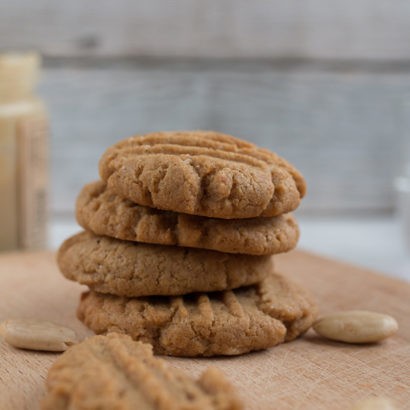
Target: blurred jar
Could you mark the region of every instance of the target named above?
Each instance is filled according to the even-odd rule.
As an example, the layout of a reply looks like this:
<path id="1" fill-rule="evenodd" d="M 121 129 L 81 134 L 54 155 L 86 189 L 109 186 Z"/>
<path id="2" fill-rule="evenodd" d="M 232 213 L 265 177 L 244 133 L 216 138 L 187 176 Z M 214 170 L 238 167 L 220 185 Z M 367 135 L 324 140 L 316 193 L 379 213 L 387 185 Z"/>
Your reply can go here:
<path id="1" fill-rule="evenodd" d="M 398 166 L 398 176 L 395 181 L 395 186 L 397 194 L 397 214 L 399 219 L 400 227 L 402 232 L 403 244 L 408 257 L 410 257 L 410 136 L 410 100 L 406 97 L 402 103 L 402 116 L 400 119 L 400 123 L 402 130 Z"/>
<path id="2" fill-rule="evenodd" d="M 410 257 L 410 161 L 405 168 L 405 172 L 399 177 L 395 181 L 395 185 L 398 196 L 397 201 L 397 210 L 402 232 L 405 250 Z"/>
<path id="3" fill-rule="evenodd" d="M 48 168 L 47 164 L 48 150 L 48 118 L 44 103 L 32 93 L 39 77 L 40 60 L 38 55 L 33 53 L 25 54 L 0 54 L 0 250 L 25 249 L 39 249 L 45 247 L 46 241 Z"/>

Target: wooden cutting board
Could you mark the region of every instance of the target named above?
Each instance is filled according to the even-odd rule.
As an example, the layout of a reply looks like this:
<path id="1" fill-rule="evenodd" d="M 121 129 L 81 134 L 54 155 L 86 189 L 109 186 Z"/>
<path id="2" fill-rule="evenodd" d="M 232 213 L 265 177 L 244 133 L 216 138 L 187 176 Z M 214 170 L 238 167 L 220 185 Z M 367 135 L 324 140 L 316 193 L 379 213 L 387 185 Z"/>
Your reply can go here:
<path id="1" fill-rule="evenodd" d="M 323 313 L 344 309 L 369 309 L 391 314 L 398 320 L 400 328 L 398 334 L 381 344 L 361 346 L 356 346 L 326 341 L 318 337 L 311 330 L 299 340 L 264 351 L 238 357 L 210 359 L 189 359 L 165 358 L 173 365 L 196 375 L 210 363 L 219 366 L 236 386 L 248 409 L 340 409 L 347 410 L 358 400 L 372 396 L 382 396 L 390 398 L 398 409 L 410 408 L 410 284 L 389 278 L 361 269 L 299 251 L 276 257 L 277 269 L 302 284 L 314 294 Z M 39 253 L 23 254 L 15 253 L 0 255 L 0 319 L 28 317 L 49 320 L 72 327 L 82 336 L 91 334 L 75 317 L 76 304 L 83 287 L 66 280 L 59 274 L 52 253 Z M 48 368 L 59 354 L 31 352 L 14 349 L 0 341 L 0 409 L 36 409 L 44 391 L 44 381 Z"/>

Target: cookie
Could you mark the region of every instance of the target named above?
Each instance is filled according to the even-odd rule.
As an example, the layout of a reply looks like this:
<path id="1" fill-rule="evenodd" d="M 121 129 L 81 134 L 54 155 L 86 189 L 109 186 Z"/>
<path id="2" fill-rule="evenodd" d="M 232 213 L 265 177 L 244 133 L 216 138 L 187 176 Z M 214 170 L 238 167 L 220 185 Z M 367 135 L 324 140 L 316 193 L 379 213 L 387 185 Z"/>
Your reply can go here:
<path id="1" fill-rule="evenodd" d="M 193 356 L 236 355 L 256 350 L 264 349 L 295 338 L 304 332 L 310 327 L 316 316 L 316 307 L 304 290 L 278 274 L 272 274 L 259 284 L 231 291 L 196 294 L 177 297 L 163 297 L 129 298 L 100 294 L 92 291 L 83 294 L 77 312 L 78 318 L 97 334 L 113 331 L 129 334 L 133 339 L 153 344 L 154 353 L 177 356 Z"/>
<path id="2" fill-rule="evenodd" d="M 203 292 L 230 289 L 255 283 L 268 276 L 273 269 L 272 256 L 264 256 L 235 255 L 212 251 L 179 247 L 154 245 L 124 241 L 106 237 L 97 236 L 89 232 L 83 232 L 66 240 L 59 249 L 57 259 L 60 270 L 67 278 L 88 286 L 98 292 L 124 296 L 177 295 L 194 292 Z"/>
<path id="3" fill-rule="evenodd" d="M 117 194 L 141 205 L 176 212 L 223 219 L 248 218 L 261 216 L 272 217 L 295 210 L 306 190 L 304 179 L 296 169 L 283 159 L 274 153 L 228 135 L 210 131 L 182 131 L 180 132 L 161 132 L 132 137 L 119 142 L 108 149 L 101 158 L 99 166 L 101 177 Z"/>
<path id="4" fill-rule="evenodd" d="M 289 251 L 296 246 L 299 236 L 299 231 L 296 221 L 290 214 L 267 218 L 237 219 L 233 220 L 209 218 L 165 211 L 138 205 L 126 199 L 120 197 L 101 180 L 87 185 L 83 188 L 77 200 L 76 210 L 77 220 L 81 226 L 99 235 L 105 235 L 125 240 L 166 245 L 177 245 L 181 246 L 216 250 L 222 252 L 256 255 L 274 254 Z"/>
<path id="5" fill-rule="evenodd" d="M 213 410 L 234 410 L 243 408 L 230 383 L 216 367 L 210 367 L 203 372 L 199 379 L 195 380 L 180 370 L 173 368 L 163 360 L 153 356 L 151 345 L 133 341 L 129 336 L 112 333 L 106 336 L 94 336 L 71 348 L 56 360 L 49 371 L 46 383 L 48 390 L 41 406 L 43 410 L 93 409 L 106 410 L 118 409 L 127 410 L 135 409 L 166 410 L 172 409 Z"/>

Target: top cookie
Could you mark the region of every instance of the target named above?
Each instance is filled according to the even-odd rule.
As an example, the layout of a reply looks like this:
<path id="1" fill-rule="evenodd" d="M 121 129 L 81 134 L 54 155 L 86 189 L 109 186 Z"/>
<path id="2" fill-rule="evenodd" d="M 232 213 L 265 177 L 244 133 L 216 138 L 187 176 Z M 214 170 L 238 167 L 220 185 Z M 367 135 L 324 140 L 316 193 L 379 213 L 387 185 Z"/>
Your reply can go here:
<path id="1" fill-rule="evenodd" d="M 111 147 L 103 154 L 99 165 L 100 175 L 110 188 L 118 194 L 138 204 L 165 210 L 203 216 L 228 219 L 264 216 L 275 216 L 295 210 L 305 193 L 305 181 L 299 172 L 283 159 L 274 153 L 228 135 L 210 131 L 183 131 L 179 132 L 161 132 L 132 137 L 119 142 Z"/>

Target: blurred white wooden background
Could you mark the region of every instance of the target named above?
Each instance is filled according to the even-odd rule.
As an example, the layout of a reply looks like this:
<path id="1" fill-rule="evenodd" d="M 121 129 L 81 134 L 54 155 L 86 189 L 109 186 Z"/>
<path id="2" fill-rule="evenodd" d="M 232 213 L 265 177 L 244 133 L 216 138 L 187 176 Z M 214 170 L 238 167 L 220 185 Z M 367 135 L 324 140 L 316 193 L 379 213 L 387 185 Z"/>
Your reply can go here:
<path id="1" fill-rule="evenodd" d="M 403 0 L 348 0 L 344 1 L 312 0 L 301 1 L 259 0 L 172 0 L 115 0 L 62 1 L 44 0 L 0 0 L 0 50 L 40 50 L 45 57 L 45 70 L 40 92 L 49 104 L 52 116 L 52 211 L 54 215 L 71 215 L 76 194 L 84 183 L 97 178 L 97 161 L 104 149 L 114 141 L 132 134 L 164 129 L 216 129 L 248 139 L 274 150 L 296 164 L 307 177 L 310 193 L 301 210 L 306 213 L 350 213 L 354 214 L 390 212 L 394 205 L 393 179 L 403 161 L 403 144 L 410 136 L 410 2 Z"/>

